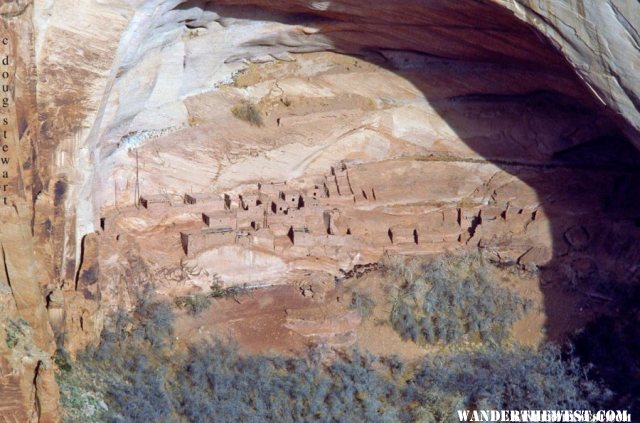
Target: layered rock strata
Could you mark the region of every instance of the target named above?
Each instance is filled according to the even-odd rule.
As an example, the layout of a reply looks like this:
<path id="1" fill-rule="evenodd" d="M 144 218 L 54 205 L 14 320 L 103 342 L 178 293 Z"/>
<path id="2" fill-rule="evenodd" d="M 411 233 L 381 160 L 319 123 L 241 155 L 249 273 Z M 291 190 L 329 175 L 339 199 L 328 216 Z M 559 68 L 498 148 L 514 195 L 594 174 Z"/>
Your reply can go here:
<path id="1" fill-rule="evenodd" d="M 562 258 L 578 280 L 598 272 L 610 273 L 635 261 L 637 194 L 636 158 L 626 143 L 639 144 L 639 3 L 632 1 L 416 1 L 364 3 L 353 0 L 319 1 L 293 0 L 262 2 L 258 0 L 105 2 L 17 1 L 1 4 L 2 31 L 11 40 L 14 74 L 11 115 L 11 205 L 1 209 L 2 284 L 10 322 L 22 317 L 29 327 L 28 336 L 41 354 L 30 361 L 2 361 L 7 403 L 15 419 L 57 420 L 57 399 L 51 371 L 55 342 L 74 351 L 96 341 L 103 320 L 100 301 L 130 302 L 126 290 L 107 291 L 113 284 L 96 270 L 119 266 L 129 285 L 149 276 L 149 264 L 116 255 L 101 260 L 101 217 L 108 228 L 118 209 L 136 204 L 139 196 L 183 194 L 187 192 L 240 193 L 262 181 L 281 181 L 320 175 L 343 160 L 363 171 L 363 185 L 378 181 L 391 188 L 390 181 L 406 179 L 426 157 L 440 158 L 400 196 L 376 188 L 382 210 L 358 211 L 358 203 L 336 209 L 352 217 L 361 212 L 403 216 L 400 222 L 435 210 L 434 198 L 458 213 L 460 232 L 501 259 L 532 266 Z M 255 127 L 233 118 L 232 109 L 245 100 L 259 106 L 265 126 Z M 287 268 L 287 259 L 264 260 L 264 268 L 278 273 Z M 412 228 L 389 225 L 385 216 L 382 228 L 394 229 L 411 244 Z M 443 178 L 429 190 L 428 183 L 431 172 Z M 129 219 L 135 229 L 150 223 L 146 219 Z M 420 158 L 408 163 L 399 159 L 407 156 Z M 467 177 L 474 183 L 455 185 Z"/>

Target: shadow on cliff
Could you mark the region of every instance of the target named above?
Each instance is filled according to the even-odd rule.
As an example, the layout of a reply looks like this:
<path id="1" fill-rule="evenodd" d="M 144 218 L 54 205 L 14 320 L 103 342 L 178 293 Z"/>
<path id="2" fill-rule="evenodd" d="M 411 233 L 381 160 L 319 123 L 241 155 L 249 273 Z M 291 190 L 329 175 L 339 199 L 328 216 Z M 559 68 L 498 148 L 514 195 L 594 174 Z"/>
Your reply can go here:
<path id="1" fill-rule="evenodd" d="M 553 249 L 550 260 L 539 266 L 540 282 L 544 297 L 548 339 L 561 343 L 571 339 L 578 357 L 594 366 L 593 375 L 602 378 L 617 393 L 615 406 L 639 412 L 640 384 L 640 292 L 638 288 L 640 252 L 637 244 L 640 232 L 640 154 L 616 127 L 615 117 L 596 100 L 563 57 L 547 42 L 526 25 L 498 6 L 481 2 L 421 2 L 416 0 L 413 5 L 389 6 L 379 14 L 368 16 L 368 11 L 347 7 L 339 12 L 298 10 L 288 6 L 278 12 L 232 7 L 214 9 L 224 18 L 253 18 L 316 26 L 336 50 L 382 66 L 407 79 L 423 93 L 431 107 L 466 144 L 483 158 L 524 182 L 536 191 L 541 208 L 549 218 Z M 403 7 L 408 10 L 401 25 L 396 24 Z M 502 263 L 518 265 L 517 258 Z"/>

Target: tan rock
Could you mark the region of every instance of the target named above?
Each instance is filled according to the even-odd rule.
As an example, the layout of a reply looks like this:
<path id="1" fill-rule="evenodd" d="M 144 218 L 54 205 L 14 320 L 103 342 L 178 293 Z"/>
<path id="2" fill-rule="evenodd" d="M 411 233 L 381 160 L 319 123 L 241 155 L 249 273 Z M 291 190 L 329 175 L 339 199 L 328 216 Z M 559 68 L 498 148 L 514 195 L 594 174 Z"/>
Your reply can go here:
<path id="1" fill-rule="evenodd" d="M 60 396 L 58 387 L 55 378 L 55 370 L 52 362 L 47 365 L 42 364 L 38 366 L 35 382 L 37 403 L 39 416 L 38 423 L 55 423 L 60 421 Z"/>
<path id="2" fill-rule="evenodd" d="M 549 247 L 543 246 L 536 246 L 533 247 L 520 257 L 518 259 L 518 264 L 519 264 L 526 268 L 534 268 L 545 265 L 547 263 L 552 259 L 552 252 Z"/>
<path id="3" fill-rule="evenodd" d="M 10 127 L 12 204 L 0 211 L 1 285 L 9 288 L 16 315 L 28 322 L 38 359 L 23 365 L 0 353 L 0 361 L 22 378 L 1 384 L 0 407 L 7 401 L 16 420 L 33 415 L 36 390 L 41 421 L 55 421 L 57 395 L 47 362 L 55 348 L 53 332 L 64 321 L 70 350 L 77 351 L 95 340 L 101 326 L 99 257 L 102 247 L 110 252 L 111 267 L 132 250 L 175 264 L 183 257 L 177 233 L 198 221 L 203 211 L 167 212 L 185 192 L 238 192 L 257 183 L 287 220 L 291 194 L 277 202 L 278 192 L 315 193 L 310 201 L 331 211 L 302 216 L 313 230 L 329 229 L 300 249 L 288 238 L 291 222 L 273 222 L 268 233 L 243 231 L 237 246 L 213 241 L 195 260 L 214 271 L 221 260 L 220 270 L 233 282 L 256 281 L 255 272 L 274 282 L 294 262 L 334 271 L 377 258 L 390 243 L 389 229 L 395 227 L 398 253 L 440 253 L 459 238 L 461 245 L 482 245 L 503 260 L 536 267 L 565 252 L 565 242 L 580 253 L 605 256 L 600 265 L 618 271 L 637 261 L 633 225 L 606 220 L 606 201 L 621 175 L 544 167 L 558 155 L 621 131 L 640 147 L 640 53 L 638 47 L 640 3 L 622 0 L 551 2 L 522 0 L 462 1 L 381 1 L 336 0 L 332 2 L 223 0 L 204 6 L 187 2 L 110 0 L 99 2 L 19 0 L 1 4 L 2 29 L 10 36 L 15 84 Z M 256 127 L 232 117 L 232 106 L 247 98 L 260 107 L 265 126 Z M 637 208 L 622 204 L 635 193 L 633 183 L 628 189 L 611 193 L 617 210 L 632 222 Z M 585 278 L 595 272 L 587 256 L 572 263 L 575 272 Z M 596 216 L 603 229 L 598 233 L 578 227 L 585 214 Z M 116 217 L 121 210 L 136 205 L 142 196 L 148 214 Z M 362 59 L 360 54 L 373 51 L 386 61 L 385 68 Z M 428 221 L 421 227 L 414 217 L 442 214 L 442 222 Z M 110 304 L 130 303 L 129 292 L 116 292 Z M 294 20 L 309 13 L 322 17 L 322 25 Z M 286 181 L 313 175 L 315 184 L 286 185 Z M 223 17 L 227 5 L 239 8 L 242 18 Z M 104 237 L 92 234 L 109 211 Z M 343 51 L 359 57 L 335 55 L 326 51 Z M 282 23 L 282 14 L 290 15 L 292 23 Z M 16 401 L 15 383 L 24 397 Z M 353 170 L 342 163 L 363 165 Z M 201 27 L 192 31 L 184 22 Z"/>

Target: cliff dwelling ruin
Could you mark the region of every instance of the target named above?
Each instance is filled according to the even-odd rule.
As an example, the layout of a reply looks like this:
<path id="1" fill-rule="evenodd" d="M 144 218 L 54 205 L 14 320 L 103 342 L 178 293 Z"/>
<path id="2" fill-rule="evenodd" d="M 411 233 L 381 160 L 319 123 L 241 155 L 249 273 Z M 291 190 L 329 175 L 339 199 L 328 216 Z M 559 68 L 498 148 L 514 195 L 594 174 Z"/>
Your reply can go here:
<path id="1" fill-rule="evenodd" d="M 334 358 L 351 347 L 413 361 L 433 351 L 360 314 L 367 300 L 353 295 L 357 287 L 373 298 L 375 319 L 387 311 L 404 285 L 383 286 L 395 263 L 478 255 L 503 285 L 533 302 L 534 308 L 514 324 L 513 339 L 530 347 L 573 339 L 597 322 L 628 321 L 637 325 L 638 314 L 621 292 L 640 283 L 640 135 L 638 2 L 621 0 L 545 2 L 493 0 L 429 1 L 262 1 L 258 0 L 102 2 L 34 1 L 1 4 L 2 28 L 11 44 L 13 83 L 11 121 L 2 141 L 10 180 L 0 183 L 11 202 L 0 214 L 0 305 L 8 328 L 25 340 L 0 346 L 0 372 L 11 376 L 0 382 L 0 417 L 13 421 L 59 421 L 56 350 L 73 358 L 97 345 L 117 310 L 132 312 L 149 291 L 173 305 L 204 296 L 216 300 L 197 317 L 176 307 L 176 344 L 186 351 L 188 342 L 220 336 L 234 340 L 243 352 L 301 357 L 313 345 Z"/>

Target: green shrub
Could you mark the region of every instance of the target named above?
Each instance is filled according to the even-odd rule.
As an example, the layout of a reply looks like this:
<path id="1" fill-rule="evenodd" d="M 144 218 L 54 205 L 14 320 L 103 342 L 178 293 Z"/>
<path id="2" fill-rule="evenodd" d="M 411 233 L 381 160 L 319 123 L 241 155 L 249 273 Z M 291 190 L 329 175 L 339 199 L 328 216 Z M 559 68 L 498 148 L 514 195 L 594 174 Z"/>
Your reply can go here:
<path id="1" fill-rule="evenodd" d="M 239 119 L 259 127 L 264 126 L 262 115 L 259 106 L 252 102 L 244 100 L 237 104 L 232 107 L 231 111 L 234 116 Z"/>
<path id="2" fill-rule="evenodd" d="M 402 402 L 410 405 L 410 421 L 447 421 L 453 418 L 454 410 L 465 409 L 504 409 L 508 410 L 539 409 L 588 409 L 602 406 L 611 397 L 611 393 L 584 376 L 585 371 L 575 359 L 563 360 L 559 348 L 552 345 L 544 345 L 538 350 L 517 346 L 507 350 L 491 348 L 426 359 L 417 366 L 414 377 L 408 381 L 402 393 Z"/>
<path id="3" fill-rule="evenodd" d="M 182 309 L 186 309 L 190 315 L 195 316 L 199 314 L 210 306 L 211 302 L 211 296 L 206 294 L 195 294 L 192 295 L 177 297 L 174 302 L 178 308 Z"/>
<path id="4" fill-rule="evenodd" d="M 72 370 L 72 362 L 70 357 L 66 350 L 62 349 L 57 349 L 54 356 L 54 361 L 58 367 L 59 371 L 67 372 Z"/>
<path id="5" fill-rule="evenodd" d="M 361 317 L 365 318 L 369 316 L 375 306 L 375 301 L 371 297 L 366 294 L 358 292 L 352 292 L 350 308 L 354 310 L 357 310 Z"/>
<path id="6" fill-rule="evenodd" d="M 151 422 L 217 422 L 221 421 L 266 422 L 348 422 L 361 421 L 386 422 L 448 421 L 459 408 L 521 409 L 525 408 L 582 409 L 600 405 L 608 396 L 598 385 L 588 381 L 577 361 L 562 359 L 557 348 L 545 347 L 538 351 L 520 347 L 504 350 L 491 348 L 454 354 L 427 356 L 419 363 L 404 363 L 396 357 L 377 357 L 355 351 L 341 354 L 327 363 L 315 349 L 301 357 L 239 354 L 233 345 L 217 341 L 194 343 L 186 350 L 177 351 L 172 347 L 173 317 L 167 304 L 147 298 L 140 301 L 132 316 L 121 313 L 112 316 L 110 325 L 104 332 L 99 347 L 82 353 L 72 368 L 58 374 L 66 421 Z"/>
<path id="7" fill-rule="evenodd" d="M 223 288 L 219 283 L 215 283 L 211 285 L 211 292 L 209 293 L 210 297 L 215 298 L 233 298 L 237 302 L 239 302 L 238 298 L 243 295 L 249 292 L 249 290 L 246 285 L 238 286 L 234 286 Z"/>
<path id="8" fill-rule="evenodd" d="M 18 318 L 17 320 L 9 320 L 6 329 L 5 338 L 5 342 L 8 348 L 12 349 L 17 346 L 21 339 L 26 335 L 26 331 L 28 327 L 28 323 L 22 318 Z"/>
<path id="9" fill-rule="evenodd" d="M 152 347 L 157 348 L 166 346 L 170 343 L 173 332 L 173 327 L 174 315 L 171 306 L 166 302 L 157 300 L 147 291 L 140 296 L 134 314 L 135 320 L 127 323 L 133 327 L 132 333 L 133 337 L 138 340 L 150 343 Z M 126 317 L 120 316 L 120 318 L 126 321 Z"/>
<path id="10" fill-rule="evenodd" d="M 500 287 L 490 276 L 480 256 L 472 255 L 461 257 L 448 257 L 426 263 L 415 262 L 408 265 L 396 262 L 390 265 L 390 274 L 402 278 L 403 283 L 393 302 L 390 318 L 393 328 L 405 339 L 409 339 L 417 343 L 440 343 L 447 344 L 466 341 L 502 342 L 509 334 L 511 325 L 527 310 L 530 304 L 508 289 Z"/>
<path id="11" fill-rule="evenodd" d="M 195 316 L 207 309 L 211 304 L 211 300 L 214 298 L 233 298 L 236 302 L 240 302 L 239 297 L 245 294 L 249 291 L 246 285 L 240 286 L 234 286 L 223 288 L 220 283 L 217 282 L 212 284 L 208 293 L 190 295 L 177 297 L 174 301 L 174 303 L 178 308 L 187 310 L 190 315 Z"/>
<path id="12" fill-rule="evenodd" d="M 587 377 L 590 371 L 569 354 L 563 357 L 557 347 L 546 345 L 537 350 L 516 345 L 505 349 L 497 343 L 475 345 L 473 350 L 429 354 L 417 362 L 403 362 L 397 357 L 377 357 L 357 351 L 342 352 L 328 359 L 315 349 L 300 357 L 240 354 L 232 344 L 216 341 L 201 341 L 179 349 L 174 346 L 174 317 L 170 304 L 156 299 L 146 290 L 131 314 L 120 312 L 111 315 L 97 347 L 85 350 L 73 364 L 64 351 L 58 351 L 55 359 L 60 369 L 57 378 L 61 391 L 64 421 L 103 422 L 355 422 L 364 421 L 381 422 L 452 421 L 457 409 L 598 409 L 613 405 L 611 393 Z M 479 257 L 462 257 L 406 266 L 400 263 L 388 267 L 390 274 L 405 280 L 392 312 L 402 317 L 402 323 L 427 339 L 423 320 L 429 311 L 449 320 L 448 325 L 463 328 L 461 337 L 470 336 L 458 322 L 473 319 L 487 319 L 488 333 L 496 337 L 495 322 L 508 322 L 524 308 L 523 303 L 491 281 Z M 375 304 L 369 297 L 353 291 L 351 306 L 367 314 Z M 206 298 L 241 295 L 246 287 L 224 289 L 216 284 Z M 471 316 L 453 306 L 458 303 L 471 304 L 482 311 Z M 440 334 L 448 331 L 432 324 L 434 342 L 443 341 Z M 581 345 L 578 338 L 577 346 L 599 356 L 603 351 L 593 349 L 590 343 Z M 608 325 L 596 332 L 598 339 L 607 339 Z M 472 296 L 481 294 L 497 301 L 484 303 Z M 635 342 L 628 345 L 628 354 L 634 355 Z M 505 303 L 511 315 L 503 317 Z M 637 328 L 633 330 L 627 335 L 637 335 Z M 433 297 L 444 304 L 433 304 Z M 619 337 L 611 336 L 611 343 Z"/>

